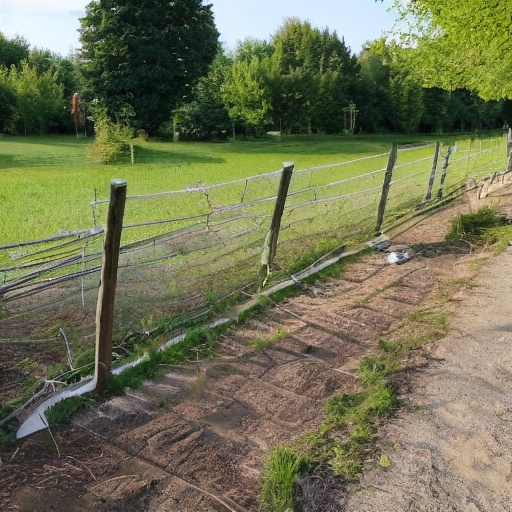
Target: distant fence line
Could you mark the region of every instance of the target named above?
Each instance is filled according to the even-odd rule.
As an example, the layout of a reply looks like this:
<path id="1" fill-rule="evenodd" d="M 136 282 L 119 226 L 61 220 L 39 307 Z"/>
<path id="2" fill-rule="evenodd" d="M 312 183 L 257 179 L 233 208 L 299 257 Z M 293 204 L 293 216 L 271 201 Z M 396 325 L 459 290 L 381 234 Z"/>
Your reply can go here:
<path id="1" fill-rule="evenodd" d="M 202 307 L 256 281 L 265 240 L 268 232 L 282 171 L 207 186 L 200 184 L 183 189 L 143 195 L 128 195 L 123 238 L 119 268 L 119 323 L 152 313 L 167 314 Z M 361 241 L 411 216 L 420 207 L 440 201 L 449 194 L 456 194 L 469 178 L 479 182 L 486 174 L 496 176 L 512 170 L 507 162 L 504 138 L 460 142 L 457 146 L 440 148 L 434 144 L 399 147 L 393 145 L 397 157 L 390 167 L 390 154 L 384 153 L 335 164 L 294 171 L 285 200 L 279 232 L 279 247 L 275 260 L 278 268 L 290 268 L 299 260 L 323 246 L 327 250 L 338 244 Z M 50 238 L 1 246 L 0 252 L 8 252 L 14 264 L 0 268 L 0 304 L 4 303 L 3 323 L 11 316 L 65 305 L 92 309 L 95 303 L 104 231 L 97 221 L 104 216 L 103 207 L 108 199 L 97 199 L 91 203 L 94 227 L 82 231 L 62 232 Z M 352 176 L 343 179 L 344 169 L 355 169 Z M 437 181 L 439 192 L 432 195 L 432 188 Z"/>

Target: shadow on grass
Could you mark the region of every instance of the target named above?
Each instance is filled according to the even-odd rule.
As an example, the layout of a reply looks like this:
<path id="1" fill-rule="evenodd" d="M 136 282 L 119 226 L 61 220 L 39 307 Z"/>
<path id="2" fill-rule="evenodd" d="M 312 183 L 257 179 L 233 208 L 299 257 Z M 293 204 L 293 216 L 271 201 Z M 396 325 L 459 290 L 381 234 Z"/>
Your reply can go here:
<path id="1" fill-rule="evenodd" d="M 195 151 L 188 152 L 175 150 L 179 147 L 180 150 L 184 149 L 183 145 L 177 146 L 169 142 L 169 147 L 165 147 L 162 143 L 155 147 L 148 145 L 137 145 L 135 148 L 135 160 L 136 164 L 162 164 L 169 165 L 204 164 L 219 164 L 227 162 L 222 158 Z"/>

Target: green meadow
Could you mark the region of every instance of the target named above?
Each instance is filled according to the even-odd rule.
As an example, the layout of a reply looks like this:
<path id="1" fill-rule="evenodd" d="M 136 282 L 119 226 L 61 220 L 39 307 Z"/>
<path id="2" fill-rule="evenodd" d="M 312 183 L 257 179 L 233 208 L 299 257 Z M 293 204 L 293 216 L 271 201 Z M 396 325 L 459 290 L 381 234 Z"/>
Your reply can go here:
<path id="1" fill-rule="evenodd" d="M 149 194 L 201 185 L 210 185 L 268 173 L 280 169 L 284 161 L 293 161 L 297 170 L 347 161 L 388 152 L 392 141 L 403 143 L 434 142 L 434 138 L 403 136 L 351 136 L 347 135 L 329 136 L 316 135 L 312 136 L 285 136 L 255 141 L 233 141 L 225 143 L 149 142 L 135 142 L 135 165 L 128 161 L 114 165 L 97 165 L 86 157 L 87 148 L 93 140 L 74 136 L 22 137 L 0 137 L 0 245 L 39 239 L 55 235 L 61 230 L 71 231 L 90 228 L 93 224 L 92 210 L 89 204 L 95 197 L 108 198 L 110 179 L 125 178 L 128 182 L 128 195 Z M 330 171 L 325 176 L 326 181 L 337 180 L 375 170 L 385 165 L 386 156 L 376 159 L 364 160 Z M 402 156 L 402 161 L 424 157 L 432 154 L 432 147 L 417 151 L 412 151 Z M 175 211 L 161 212 L 163 218 L 181 214 L 180 207 Z M 159 211 L 151 215 L 158 218 Z"/>

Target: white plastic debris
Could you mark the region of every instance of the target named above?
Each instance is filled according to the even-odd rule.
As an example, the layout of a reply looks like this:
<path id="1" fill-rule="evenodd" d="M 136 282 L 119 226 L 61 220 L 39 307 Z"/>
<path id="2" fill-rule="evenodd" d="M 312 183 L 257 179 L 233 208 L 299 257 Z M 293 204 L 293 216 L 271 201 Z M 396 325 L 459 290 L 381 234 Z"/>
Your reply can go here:
<path id="1" fill-rule="evenodd" d="M 387 260 L 389 264 L 402 264 L 408 261 L 413 257 L 410 253 L 403 251 L 392 251 L 388 256 Z"/>

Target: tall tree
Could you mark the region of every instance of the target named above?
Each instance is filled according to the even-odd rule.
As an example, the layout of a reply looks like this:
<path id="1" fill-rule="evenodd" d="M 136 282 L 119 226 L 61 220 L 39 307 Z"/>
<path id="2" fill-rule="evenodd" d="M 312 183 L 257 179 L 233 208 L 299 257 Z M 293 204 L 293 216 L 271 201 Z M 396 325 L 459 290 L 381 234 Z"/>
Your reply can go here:
<path id="1" fill-rule="evenodd" d="M 117 111 L 124 105 L 131 105 L 135 113 L 134 124 L 154 134 L 161 124 L 170 119 L 173 110 L 186 101 L 196 80 L 206 73 L 217 52 L 219 34 L 216 28 L 210 5 L 197 0 L 94 0 L 86 6 L 86 16 L 81 19 L 80 35 L 85 75 L 89 83 L 92 94 L 105 106 L 109 115 L 115 117 Z"/>
<path id="2" fill-rule="evenodd" d="M 234 62 L 227 74 L 221 89 L 222 96 L 232 122 L 243 127 L 246 133 L 252 136 L 261 135 L 270 120 L 271 105 L 268 91 L 264 86 L 263 68 L 259 58 L 254 56 L 250 62 L 243 60 Z"/>
<path id="3" fill-rule="evenodd" d="M 358 65 L 355 57 L 351 57 L 349 48 L 338 37 L 336 32 L 330 33 L 328 29 L 320 30 L 311 26 L 309 22 L 303 22 L 296 18 L 287 18 L 274 35 L 275 57 L 279 62 L 280 76 L 273 91 L 272 103 L 281 120 L 286 131 L 299 132 L 330 132 L 339 131 L 343 126 L 343 108 L 352 103 L 358 71 Z"/>
<path id="4" fill-rule="evenodd" d="M 211 139 L 227 139 L 231 134 L 232 124 L 221 91 L 232 64 L 231 60 L 225 56 L 221 49 L 206 76 L 200 78 L 193 90 L 193 101 L 181 107 L 175 114 L 177 121 L 177 125 L 181 138 L 206 140 Z"/>
<path id="5" fill-rule="evenodd" d="M 6 128 L 11 122 L 16 110 L 17 100 L 15 91 L 10 82 L 7 68 L 0 66 L 0 133 L 4 132 Z"/>
<path id="6" fill-rule="evenodd" d="M 417 51 L 411 54 L 416 70 L 426 86 L 437 86 L 447 89 L 466 88 L 477 92 L 485 99 L 512 98 L 512 89 L 510 81 L 512 69 L 512 2 L 504 0 L 415 0 L 407 3 L 396 2 L 402 17 L 410 22 L 408 33 L 402 35 L 408 39 L 409 46 L 417 47 Z"/>
<path id="7" fill-rule="evenodd" d="M 0 65 L 10 68 L 13 65 L 18 67 L 22 61 L 28 58 L 29 54 L 29 44 L 26 39 L 20 36 L 16 36 L 12 39 L 6 38 L 0 31 Z"/>

